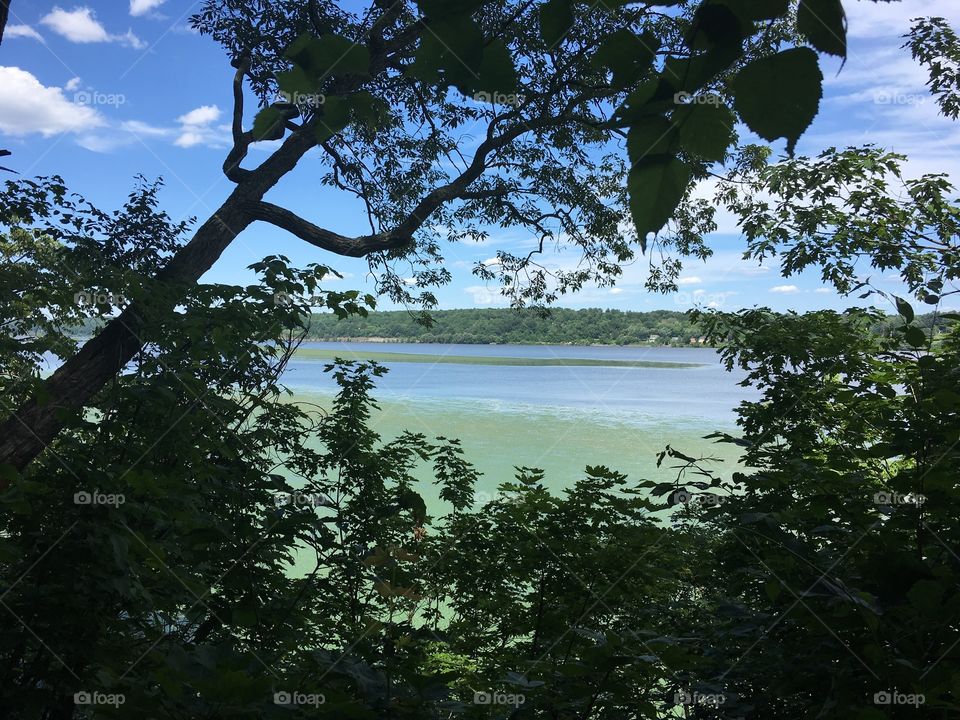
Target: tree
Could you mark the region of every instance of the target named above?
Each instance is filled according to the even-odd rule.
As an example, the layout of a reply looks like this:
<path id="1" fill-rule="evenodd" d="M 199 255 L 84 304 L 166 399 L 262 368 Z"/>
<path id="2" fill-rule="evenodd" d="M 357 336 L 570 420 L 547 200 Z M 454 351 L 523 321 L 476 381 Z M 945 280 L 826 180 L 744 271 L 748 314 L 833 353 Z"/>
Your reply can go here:
<path id="1" fill-rule="evenodd" d="M 767 139 L 786 137 L 791 148 L 817 112 L 822 82 L 815 51 L 807 47 L 780 48 L 797 39 L 794 27 L 816 50 L 845 54 L 843 11 L 839 1 L 801 2 L 796 27 L 787 3 L 671 2 L 667 13 L 652 5 L 616 2 L 588 7 L 562 0 L 542 4 L 502 0 L 451 5 L 425 0 L 416 7 L 403 1 L 377 2 L 354 14 L 333 3 L 279 2 L 264 6 L 221 0 L 209 0 L 192 20 L 195 27 L 225 45 L 234 67 L 233 146 L 223 166 L 236 188 L 216 212 L 144 283 L 171 289 L 133 301 L 43 383 L 43 390 L 16 408 L 3 424 L 0 457 L 12 472 L 22 469 L 60 431 L 62 416 L 77 412 L 148 343 L 152 324 L 169 315 L 184 288 L 195 283 L 237 235 L 254 222 L 269 222 L 324 250 L 348 256 L 366 256 L 380 273 L 380 290 L 397 299 L 414 299 L 389 263 L 412 262 L 419 287 L 446 280 L 436 228 L 447 228 L 447 238 L 483 237 L 491 224 L 523 227 L 537 238 L 540 252 L 549 245 L 573 245 L 584 259 L 576 271 L 551 275 L 528 254 L 502 253 L 497 271 L 517 303 L 546 301 L 591 281 L 613 283 L 623 263 L 675 214 L 676 226 L 657 241 L 693 253 L 706 253 L 701 236 L 712 228 L 712 206 L 693 202 L 673 213 L 690 187 L 732 144 L 735 115 L 723 101 L 730 98 L 740 117 Z M 348 238 L 263 199 L 266 194 L 314 148 L 328 168 L 324 181 L 360 200 L 371 232 Z M 9 227 L 28 222 L 56 235 L 56 197 L 36 197 L 36 188 L 12 185 L 9 194 L 35 196 L 25 218 L 14 211 L 24 203 L 6 205 L 0 221 Z M 251 144 L 279 140 L 280 146 L 254 169 L 241 167 Z M 244 124 L 244 82 L 263 106 L 248 130 Z M 458 134 L 478 127 L 482 140 L 471 150 Z M 615 146 L 626 136 L 629 166 Z M 415 298 L 429 306 L 433 297 L 426 288 Z M 637 231 L 624 230 L 631 214 Z M 482 278 L 496 271 L 477 267 Z"/>

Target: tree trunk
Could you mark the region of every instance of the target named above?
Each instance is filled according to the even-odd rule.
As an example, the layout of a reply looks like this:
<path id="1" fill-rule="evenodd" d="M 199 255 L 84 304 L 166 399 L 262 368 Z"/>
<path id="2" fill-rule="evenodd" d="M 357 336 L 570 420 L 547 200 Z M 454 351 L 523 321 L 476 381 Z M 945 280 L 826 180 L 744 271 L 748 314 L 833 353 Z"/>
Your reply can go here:
<path id="1" fill-rule="evenodd" d="M 9 6 L 10 0 L 0 0 L 0 43 L 2 43 L 4 30 L 8 20 L 9 12 Z"/>
<path id="2" fill-rule="evenodd" d="M 131 304 L 45 381 L 40 396 L 48 399 L 43 403 L 35 396 L 15 411 L 0 427 L 0 463 L 21 470 L 43 450 L 63 427 L 64 419 L 78 411 L 111 379 L 121 372 L 142 346 L 140 336 L 148 318 L 172 311 L 176 304 L 176 298 L 158 298 L 147 303 Z M 247 175 L 215 213 L 202 224 L 190 241 L 177 252 L 155 279 L 172 283 L 195 283 L 214 263 L 235 237 L 254 221 L 247 207 L 251 202 L 260 200 L 299 160 L 314 144 L 313 137 L 296 132 L 261 165 Z M 0 491 L 9 485 L 10 477 L 0 477 Z"/>

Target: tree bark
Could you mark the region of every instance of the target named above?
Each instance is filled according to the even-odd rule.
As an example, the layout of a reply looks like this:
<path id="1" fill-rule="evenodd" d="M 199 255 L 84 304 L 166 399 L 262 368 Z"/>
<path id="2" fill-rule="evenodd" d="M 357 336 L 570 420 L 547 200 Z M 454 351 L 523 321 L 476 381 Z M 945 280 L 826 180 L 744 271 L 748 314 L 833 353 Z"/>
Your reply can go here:
<path id="1" fill-rule="evenodd" d="M 9 12 L 9 6 L 10 0 L 0 0 L 0 44 L 2 44 L 4 30 L 8 20 Z"/>
<path id="2" fill-rule="evenodd" d="M 141 335 L 150 317 L 173 310 L 177 299 L 160 297 L 139 304 L 133 303 L 43 382 L 43 390 L 16 410 L 0 427 L 0 463 L 21 470 L 39 454 L 63 427 L 65 418 L 80 410 L 109 380 L 119 374 L 142 347 Z M 159 282 L 194 284 L 216 261 L 234 238 L 256 219 L 249 211 L 250 205 L 261 199 L 299 160 L 315 143 L 309 133 L 294 133 L 268 159 L 244 178 L 217 211 L 200 226 L 190 241 L 180 249 L 156 277 Z M 8 475 L 0 478 L 0 491 L 11 483 Z M 38 397 L 48 398 L 46 402 L 38 402 Z"/>

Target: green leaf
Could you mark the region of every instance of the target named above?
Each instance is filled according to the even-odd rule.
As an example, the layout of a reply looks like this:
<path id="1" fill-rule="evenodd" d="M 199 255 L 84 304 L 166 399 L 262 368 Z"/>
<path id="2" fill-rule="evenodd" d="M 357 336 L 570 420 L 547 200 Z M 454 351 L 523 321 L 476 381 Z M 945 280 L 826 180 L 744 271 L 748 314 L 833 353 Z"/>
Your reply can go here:
<path id="1" fill-rule="evenodd" d="M 614 86 L 622 87 L 635 83 L 639 78 L 651 65 L 657 50 L 661 44 L 657 36 L 649 32 L 639 36 L 625 27 L 609 35 L 600 45 L 589 62 L 595 67 L 611 70 Z"/>
<path id="2" fill-rule="evenodd" d="M 628 156 L 632 165 L 637 165 L 650 156 L 672 154 L 676 151 L 674 143 L 678 133 L 676 128 L 666 119 L 660 116 L 651 116 L 644 119 L 630 127 L 627 137 Z"/>
<path id="3" fill-rule="evenodd" d="M 323 108 L 323 114 L 316 119 L 315 135 L 319 143 L 324 142 L 342 130 L 349 123 L 351 104 L 348 98 L 341 96 L 331 96 L 326 98 Z"/>
<path id="4" fill-rule="evenodd" d="M 925 332 L 920 328 L 916 326 L 910 326 L 905 329 L 904 335 L 908 344 L 915 348 L 921 348 L 926 346 L 928 338 Z"/>
<path id="5" fill-rule="evenodd" d="M 684 163 L 673 156 L 660 156 L 655 158 L 650 158 L 630 171 L 628 178 L 628 187 L 631 213 L 640 238 L 641 246 L 645 251 L 645 239 L 647 234 L 651 232 L 657 233 L 667 222 L 683 197 L 690 177 L 690 168 Z"/>
<path id="6" fill-rule="evenodd" d="M 296 95 L 303 95 L 317 93 L 317 82 L 309 76 L 299 67 L 295 67 L 291 70 L 277 73 L 276 76 L 279 90 L 283 93 L 289 102 L 293 102 Z"/>
<path id="7" fill-rule="evenodd" d="M 408 72 L 414 77 L 428 83 L 437 83 L 441 81 L 457 86 L 465 92 L 477 82 L 480 66 L 484 58 L 484 40 L 481 28 L 468 15 L 431 23 L 429 32 L 423 36 L 415 55 L 415 59 Z"/>
<path id="8" fill-rule="evenodd" d="M 549 0 L 539 8 L 540 31 L 542 37 L 551 49 L 560 42 L 570 29 L 573 23 L 571 0 Z"/>
<path id="9" fill-rule="evenodd" d="M 483 5 L 483 0 L 417 0 L 417 4 L 424 15 L 436 20 L 458 16 L 468 16 L 474 12 Z"/>
<path id="10" fill-rule="evenodd" d="M 716 95 L 694 96 L 694 102 L 680 106 L 673 114 L 673 123 L 678 126 L 680 143 L 685 150 L 708 161 L 722 161 L 734 136 L 735 115 Z"/>
<path id="11" fill-rule="evenodd" d="M 784 16 L 788 12 L 790 0 L 717 0 L 727 6 L 739 17 L 746 20 L 771 20 Z"/>
<path id="12" fill-rule="evenodd" d="M 818 112 L 823 80 L 816 53 L 808 48 L 793 48 L 768 57 L 755 60 L 742 69 L 734 80 L 735 108 L 746 124 L 765 140 L 772 141 L 782 137 L 787 139 L 787 151 L 792 154 L 800 137 L 809 126 Z"/>
<path id="13" fill-rule="evenodd" d="M 508 49 L 502 40 L 494 40 L 484 48 L 482 61 L 479 68 L 479 79 L 477 83 L 478 89 L 489 92 L 502 93 L 511 93 L 516 90 L 519 81 L 512 57 Z"/>
<path id="14" fill-rule="evenodd" d="M 895 296 L 896 305 L 898 312 L 904 319 L 906 323 L 912 322 L 915 316 L 914 311 L 909 303 L 904 299 Z"/>
<path id="15" fill-rule="evenodd" d="M 287 49 L 285 56 L 293 61 L 309 76 L 315 79 L 320 79 L 330 75 L 352 75 L 367 76 L 369 69 L 370 58 L 368 48 L 341 36 L 328 34 L 318 38 L 304 33 Z"/>
<path id="16" fill-rule="evenodd" d="M 823 52 L 845 58 L 847 54 L 847 21 L 841 0 L 801 0 L 797 12 L 797 27 L 800 33 L 806 37 L 815 48 Z"/>
<path id="17" fill-rule="evenodd" d="M 920 580 L 914 584 L 912 588 L 908 591 L 907 596 L 913 606 L 926 616 L 935 616 L 940 607 L 944 593 L 944 588 L 937 582 L 930 580 Z"/>
<path id="18" fill-rule="evenodd" d="M 692 34 L 688 39 L 688 44 L 692 47 L 698 49 L 727 45 L 738 45 L 753 32 L 752 24 L 736 14 L 732 9 L 722 4 L 704 2 L 698 7 L 695 13 L 692 24 Z"/>
<path id="19" fill-rule="evenodd" d="M 254 119 L 252 133 L 255 140 L 273 140 L 281 138 L 284 132 L 284 127 L 285 115 L 280 108 L 272 105 L 262 109 L 257 114 Z"/>
<path id="20" fill-rule="evenodd" d="M 374 129 L 380 126 L 389 113 L 389 108 L 385 102 L 365 91 L 361 91 L 350 96 L 350 103 L 356 120 L 363 123 L 369 128 Z"/>

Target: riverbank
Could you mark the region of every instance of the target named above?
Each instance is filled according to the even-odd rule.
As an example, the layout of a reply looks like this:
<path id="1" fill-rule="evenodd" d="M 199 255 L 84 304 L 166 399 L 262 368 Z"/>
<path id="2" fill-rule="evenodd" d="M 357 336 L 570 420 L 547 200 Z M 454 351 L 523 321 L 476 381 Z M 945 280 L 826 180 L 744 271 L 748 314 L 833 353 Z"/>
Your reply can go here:
<path id="1" fill-rule="evenodd" d="M 516 357 L 465 355 L 454 355 L 431 353 L 386 352 L 377 350 L 344 348 L 301 348 L 296 349 L 294 355 L 295 359 L 314 360 L 332 360 L 337 357 L 350 360 L 371 361 L 382 363 L 406 363 L 443 364 L 550 367 L 620 367 L 643 368 L 693 368 L 703 366 L 699 363 L 662 361 L 556 357 Z"/>

